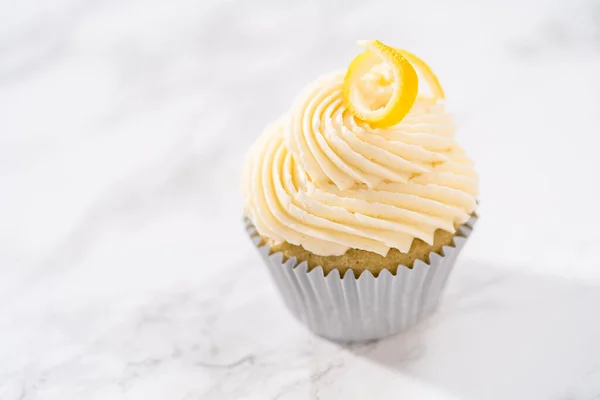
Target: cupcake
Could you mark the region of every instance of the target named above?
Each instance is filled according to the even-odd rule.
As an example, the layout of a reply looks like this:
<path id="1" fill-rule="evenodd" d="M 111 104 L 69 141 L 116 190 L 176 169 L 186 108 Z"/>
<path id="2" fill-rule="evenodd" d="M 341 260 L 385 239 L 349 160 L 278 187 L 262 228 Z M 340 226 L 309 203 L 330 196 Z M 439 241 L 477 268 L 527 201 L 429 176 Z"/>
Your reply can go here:
<path id="1" fill-rule="evenodd" d="M 286 304 L 295 317 L 317 334 L 333 340 L 348 342 L 376 339 L 398 333 L 429 315 L 437 306 L 449 274 L 476 221 L 475 213 L 478 179 L 472 163 L 453 138 L 456 130 L 451 115 L 446 112 L 444 92 L 432 71 L 421 59 L 406 51 L 390 47 L 377 40 L 358 42 L 365 49 L 350 64 L 347 70 L 329 74 L 308 85 L 296 99 L 288 113 L 267 127 L 248 153 L 243 179 L 244 206 L 246 230 L 262 256 Z"/>

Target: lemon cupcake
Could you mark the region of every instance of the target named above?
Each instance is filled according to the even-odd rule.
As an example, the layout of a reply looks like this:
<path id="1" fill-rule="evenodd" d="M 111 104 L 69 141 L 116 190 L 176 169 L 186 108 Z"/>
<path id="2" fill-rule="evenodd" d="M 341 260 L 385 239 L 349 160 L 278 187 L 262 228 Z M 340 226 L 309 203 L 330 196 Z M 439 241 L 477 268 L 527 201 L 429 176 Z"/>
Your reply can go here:
<path id="1" fill-rule="evenodd" d="M 287 305 L 294 315 L 317 334 L 339 341 L 370 340 L 394 334 L 416 323 L 435 309 L 451 269 L 474 224 L 478 179 L 472 163 L 455 141 L 452 117 L 445 111 L 443 90 L 429 67 L 413 54 L 372 40 L 358 42 L 366 50 L 353 60 L 346 71 L 336 72 L 315 81 L 300 94 L 288 113 L 266 128 L 248 154 L 243 180 L 243 186 L 246 229 L 263 258 Z"/>

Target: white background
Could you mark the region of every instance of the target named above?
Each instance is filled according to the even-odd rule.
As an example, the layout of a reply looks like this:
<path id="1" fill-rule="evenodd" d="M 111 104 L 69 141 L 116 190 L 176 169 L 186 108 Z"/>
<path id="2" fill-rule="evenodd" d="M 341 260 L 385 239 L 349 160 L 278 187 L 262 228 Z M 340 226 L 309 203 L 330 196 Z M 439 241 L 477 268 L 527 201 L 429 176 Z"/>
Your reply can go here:
<path id="1" fill-rule="evenodd" d="M 600 301 L 600 262 L 596 254 L 600 205 L 600 3 L 594 0 L 426 1 L 358 2 L 61 0 L 4 2 L 0 4 L 0 399 L 358 399 L 382 397 L 496 399 L 590 399 L 600 395 L 600 325 L 597 308 Z M 344 68 L 359 51 L 355 39 L 376 38 L 418 54 L 434 68 L 443 85 L 459 126 L 458 139 L 476 163 L 481 179 L 480 222 L 464 252 L 439 314 L 413 331 L 390 340 L 355 348 L 342 348 L 314 337 L 288 316 L 241 225 L 240 175 L 245 151 L 266 124 L 285 112 L 302 86 L 329 70 Z"/>

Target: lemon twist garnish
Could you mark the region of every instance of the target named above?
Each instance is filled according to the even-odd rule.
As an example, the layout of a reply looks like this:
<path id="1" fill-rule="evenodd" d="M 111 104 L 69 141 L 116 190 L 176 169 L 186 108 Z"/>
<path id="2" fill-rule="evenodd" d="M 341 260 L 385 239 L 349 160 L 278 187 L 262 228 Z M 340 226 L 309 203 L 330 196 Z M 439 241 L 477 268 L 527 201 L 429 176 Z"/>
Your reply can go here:
<path id="1" fill-rule="evenodd" d="M 445 95 L 443 90 L 436 76 L 433 72 L 431 68 L 421 59 L 415 55 L 411 53 L 406 50 L 396 48 L 395 50 L 404 56 L 418 71 L 425 80 L 429 86 L 435 98 L 444 99 Z"/>
<path id="2" fill-rule="evenodd" d="M 409 61 L 398 51 L 376 40 L 358 41 L 358 43 L 367 50 L 358 56 L 351 62 L 344 80 L 344 100 L 348 109 L 356 118 L 369 123 L 374 127 L 388 127 L 399 123 L 411 109 L 416 99 L 418 92 L 418 75 Z M 362 77 L 381 61 L 385 62 L 390 65 L 393 76 L 391 96 L 385 105 L 379 108 L 371 108 L 365 101 L 361 93 L 359 85 Z"/>

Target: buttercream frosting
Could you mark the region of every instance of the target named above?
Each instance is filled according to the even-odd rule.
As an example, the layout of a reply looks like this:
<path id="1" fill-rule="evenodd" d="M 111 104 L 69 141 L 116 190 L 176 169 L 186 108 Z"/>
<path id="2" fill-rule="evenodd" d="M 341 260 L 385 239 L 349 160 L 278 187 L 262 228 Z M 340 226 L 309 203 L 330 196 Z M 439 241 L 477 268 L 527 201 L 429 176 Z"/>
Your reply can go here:
<path id="1" fill-rule="evenodd" d="M 478 178 L 472 163 L 454 139 L 456 128 L 443 100 L 419 96 L 407 116 L 397 125 L 386 128 L 372 128 L 369 124 L 356 119 L 347 109 L 343 100 L 343 82 L 345 73 L 341 71 L 326 76 L 310 84 L 298 97 L 289 112 L 267 127 L 248 153 L 243 180 L 244 208 L 260 235 L 276 243 L 287 241 L 319 255 L 328 256 L 341 255 L 351 248 L 369 251 L 385 256 L 391 247 L 407 253 L 415 237 L 433 245 L 434 232 L 439 228 L 454 233 L 456 226 L 466 222 L 475 209 L 478 186 Z M 383 64 L 375 67 L 364 79 L 364 93 L 373 105 L 384 104 L 390 94 L 386 85 L 387 66 Z"/>

